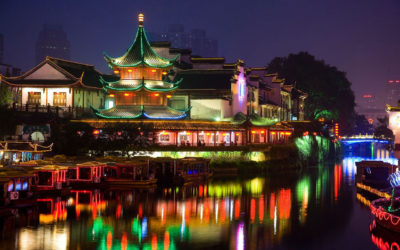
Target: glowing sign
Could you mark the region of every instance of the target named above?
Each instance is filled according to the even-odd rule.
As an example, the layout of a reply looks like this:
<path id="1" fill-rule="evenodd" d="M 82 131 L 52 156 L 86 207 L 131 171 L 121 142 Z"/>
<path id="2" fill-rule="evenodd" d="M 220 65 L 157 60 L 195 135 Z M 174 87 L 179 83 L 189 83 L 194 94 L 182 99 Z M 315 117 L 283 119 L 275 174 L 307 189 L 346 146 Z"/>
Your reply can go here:
<path id="1" fill-rule="evenodd" d="M 400 127 L 400 114 L 397 114 L 393 115 L 390 119 L 390 124 L 396 127 Z"/>
<path id="2" fill-rule="evenodd" d="M 337 138 L 339 135 L 339 125 L 340 124 L 336 123 L 334 125 L 334 133 Z"/>
<path id="3" fill-rule="evenodd" d="M 238 90 L 239 100 L 242 101 L 243 101 L 245 94 L 245 80 L 243 74 L 241 74 L 239 75 L 238 84 Z"/>
<path id="4" fill-rule="evenodd" d="M 400 186 L 400 172 L 396 172 L 392 174 L 391 174 L 388 179 L 392 188 L 394 188 Z"/>

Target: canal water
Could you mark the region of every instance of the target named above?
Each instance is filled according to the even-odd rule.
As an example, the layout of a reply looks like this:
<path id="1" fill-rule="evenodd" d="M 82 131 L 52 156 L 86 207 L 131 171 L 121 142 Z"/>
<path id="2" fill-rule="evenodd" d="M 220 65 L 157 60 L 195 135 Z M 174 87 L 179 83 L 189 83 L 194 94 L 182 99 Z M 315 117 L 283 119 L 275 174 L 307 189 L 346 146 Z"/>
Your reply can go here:
<path id="1" fill-rule="evenodd" d="M 15 215 L 0 218 L 0 249 L 7 249 L 181 249 L 377 249 L 378 245 L 396 243 L 393 237 L 386 239 L 385 233 L 376 235 L 369 232 L 372 219 L 369 209 L 362 197 L 356 193 L 355 182 L 355 162 L 365 159 L 353 156 L 344 158 L 341 162 L 316 166 L 301 174 L 284 174 L 272 177 L 260 178 L 236 178 L 214 179 L 204 183 L 181 187 L 149 190 L 72 190 L 71 194 L 64 197 L 44 196 L 37 200 L 37 205 L 30 208 L 21 208 L 14 211 Z M 390 158 L 388 153 L 381 151 L 378 157 L 397 165 L 397 160 Z"/>

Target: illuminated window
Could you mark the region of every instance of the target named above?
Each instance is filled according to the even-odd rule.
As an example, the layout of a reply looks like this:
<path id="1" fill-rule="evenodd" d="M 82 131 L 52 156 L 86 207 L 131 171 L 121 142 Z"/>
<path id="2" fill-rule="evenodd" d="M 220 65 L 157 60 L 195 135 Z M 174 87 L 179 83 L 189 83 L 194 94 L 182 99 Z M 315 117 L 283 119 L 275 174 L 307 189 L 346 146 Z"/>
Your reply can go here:
<path id="1" fill-rule="evenodd" d="M 148 94 L 144 96 L 143 104 L 146 105 L 162 105 L 163 103 L 163 98 L 160 98 L 159 93 L 158 95 L 156 94 Z"/>
<path id="2" fill-rule="evenodd" d="M 140 105 L 140 96 L 137 95 L 133 93 L 122 93 L 118 92 L 116 95 L 116 99 L 114 104 L 113 102 L 113 106 L 118 105 Z"/>
<path id="3" fill-rule="evenodd" d="M 169 134 L 161 134 L 160 137 L 160 142 L 169 142 L 170 141 L 170 137 Z"/>
<path id="4" fill-rule="evenodd" d="M 66 92 L 54 92 L 53 97 L 53 106 L 66 106 Z"/>
<path id="5" fill-rule="evenodd" d="M 28 104 L 39 105 L 41 104 L 41 92 L 29 92 L 28 95 Z"/>

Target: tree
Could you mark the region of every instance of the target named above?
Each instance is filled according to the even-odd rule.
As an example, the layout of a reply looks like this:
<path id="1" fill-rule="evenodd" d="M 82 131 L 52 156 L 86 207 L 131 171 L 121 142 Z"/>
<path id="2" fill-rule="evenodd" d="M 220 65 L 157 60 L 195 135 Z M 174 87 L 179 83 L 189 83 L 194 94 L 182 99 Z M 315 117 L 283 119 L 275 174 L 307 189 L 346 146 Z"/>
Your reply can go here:
<path id="1" fill-rule="evenodd" d="M 372 134 L 374 131 L 372 124 L 369 123 L 367 119 L 364 115 L 356 115 L 355 118 L 354 134 Z"/>
<path id="2" fill-rule="evenodd" d="M 383 117 L 385 118 L 378 118 L 379 125 L 375 128 L 374 135 L 376 137 L 380 137 L 394 139 L 394 136 L 393 131 L 388 128 L 389 120 L 387 116 Z"/>
<path id="3" fill-rule="evenodd" d="M 306 52 L 301 52 L 297 54 L 290 54 L 286 57 L 276 57 L 270 62 L 267 69 L 269 73 L 278 73 L 279 77 L 286 79 L 286 83 L 295 83 L 296 87 L 309 95 L 306 100 L 305 111 L 306 119 L 314 120 L 323 117 L 327 120 L 334 120 L 339 122 L 341 126 L 341 131 L 346 134 L 353 132 L 353 127 L 355 116 L 355 100 L 350 81 L 346 78 L 346 74 L 335 67 L 326 64 L 324 61 L 316 60 L 315 57 Z"/>
<path id="4" fill-rule="evenodd" d="M 0 106 L 8 106 L 12 101 L 12 94 L 8 86 L 0 83 Z"/>
<path id="5" fill-rule="evenodd" d="M 4 105 L 0 105 L 0 140 L 7 136 L 14 135 L 15 133 L 16 128 L 17 124 L 17 120 L 15 116 L 15 113 L 9 109 L 8 108 L 8 107 Z"/>

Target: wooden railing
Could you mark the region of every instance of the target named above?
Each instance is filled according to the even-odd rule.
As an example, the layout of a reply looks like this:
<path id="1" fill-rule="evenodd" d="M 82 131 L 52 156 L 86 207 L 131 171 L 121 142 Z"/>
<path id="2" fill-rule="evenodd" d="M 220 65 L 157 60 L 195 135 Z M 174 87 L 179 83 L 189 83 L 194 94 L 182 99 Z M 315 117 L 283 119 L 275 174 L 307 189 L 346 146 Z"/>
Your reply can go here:
<path id="1" fill-rule="evenodd" d="M 20 105 L 22 104 L 12 103 L 14 104 L 10 105 L 10 109 L 14 111 L 24 112 L 37 113 L 45 113 L 64 118 L 68 117 L 73 118 L 77 118 L 81 117 L 85 114 L 89 114 L 92 112 L 89 108 L 73 107 L 70 106 L 66 107 L 52 106 L 48 105 L 28 104 Z"/>

